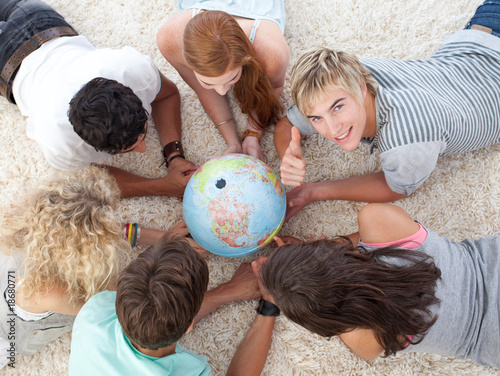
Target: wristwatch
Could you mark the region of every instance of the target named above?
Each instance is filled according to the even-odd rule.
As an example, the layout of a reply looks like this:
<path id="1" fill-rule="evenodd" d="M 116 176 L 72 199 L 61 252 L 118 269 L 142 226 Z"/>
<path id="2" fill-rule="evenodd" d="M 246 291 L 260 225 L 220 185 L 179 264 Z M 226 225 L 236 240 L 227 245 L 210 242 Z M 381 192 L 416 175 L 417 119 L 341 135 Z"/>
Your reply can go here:
<path id="1" fill-rule="evenodd" d="M 280 314 L 280 309 L 274 304 L 268 301 L 261 298 L 259 302 L 258 306 L 256 310 L 257 313 L 264 316 L 279 316 Z"/>

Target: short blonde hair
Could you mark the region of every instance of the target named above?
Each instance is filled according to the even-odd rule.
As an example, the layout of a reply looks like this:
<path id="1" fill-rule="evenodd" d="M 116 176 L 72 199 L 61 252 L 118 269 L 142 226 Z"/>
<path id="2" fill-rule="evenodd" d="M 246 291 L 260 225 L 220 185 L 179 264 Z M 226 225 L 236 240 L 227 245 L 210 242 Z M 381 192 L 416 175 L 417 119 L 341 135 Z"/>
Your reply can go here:
<path id="1" fill-rule="evenodd" d="M 351 53 L 316 47 L 308 50 L 300 57 L 294 66 L 291 73 L 291 90 L 292 98 L 302 114 L 307 115 L 318 101 L 323 100 L 327 91 L 334 89 L 342 89 L 354 96 L 359 103 L 363 103 L 363 96 L 362 87 L 365 82 L 371 94 L 375 96 L 378 85 L 368 69 L 362 65 L 358 58 Z"/>
<path id="2" fill-rule="evenodd" d="M 19 275 L 23 277 L 23 286 L 27 298 L 37 298 L 52 288 L 59 287 L 65 289 L 67 301 L 74 306 L 87 301 L 90 297 L 116 283 L 120 260 L 125 260 L 120 254 L 130 255 L 130 247 L 123 235 L 123 231 L 119 222 L 114 215 L 114 210 L 119 198 L 119 189 L 113 178 L 102 169 L 95 167 L 91 167 L 83 171 L 79 171 L 51 181 L 41 186 L 4 212 L 0 229 L 2 251 L 13 250 L 23 251 L 25 256 Z"/>

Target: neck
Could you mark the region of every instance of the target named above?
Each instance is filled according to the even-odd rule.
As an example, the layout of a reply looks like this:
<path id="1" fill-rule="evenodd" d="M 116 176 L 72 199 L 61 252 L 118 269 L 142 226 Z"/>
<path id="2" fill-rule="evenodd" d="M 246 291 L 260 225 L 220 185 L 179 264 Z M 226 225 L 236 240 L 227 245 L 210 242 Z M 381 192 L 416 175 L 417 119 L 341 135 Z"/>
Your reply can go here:
<path id="1" fill-rule="evenodd" d="M 159 358 L 166 357 L 166 356 L 174 354 L 175 352 L 176 343 L 173 344 L 166 347 L 160 348 L 156 350 L 146 349 L 148 348 L 143 348 L 137 344 L 132 341 L 131 340 L 132 345 L 140 352 L 143 354 L 150 356 Z"/>
<path id="2" fill-rule="evenodd" d="M 376 116 L 375 97 L 368 90 L 365 98 L 364 105 L 366 113 L 367 118 L 366 119 L 366 124 L 365 131 L 362 137 L 375 137 L 377 131 Z"/>

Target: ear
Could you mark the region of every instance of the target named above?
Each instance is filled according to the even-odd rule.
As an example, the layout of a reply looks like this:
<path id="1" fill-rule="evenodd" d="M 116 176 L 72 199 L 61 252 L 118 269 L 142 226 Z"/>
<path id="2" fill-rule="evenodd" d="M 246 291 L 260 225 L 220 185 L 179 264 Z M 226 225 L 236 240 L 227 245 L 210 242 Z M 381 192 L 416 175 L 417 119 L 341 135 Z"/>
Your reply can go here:
<path id="1" fill-rule="evenodd" d="M 366 97 L 367 93 L 367 87 L 366 82 L 363 81 L 361 85 L 361 89 L 363 94 L 363 101 Z"/>
<path id="2" fill-rule="evenodd" d="M 187 334 L 193 329 L 194 325 L 194 319 L 193 321 L 185 333 L 186 334 Z"/>

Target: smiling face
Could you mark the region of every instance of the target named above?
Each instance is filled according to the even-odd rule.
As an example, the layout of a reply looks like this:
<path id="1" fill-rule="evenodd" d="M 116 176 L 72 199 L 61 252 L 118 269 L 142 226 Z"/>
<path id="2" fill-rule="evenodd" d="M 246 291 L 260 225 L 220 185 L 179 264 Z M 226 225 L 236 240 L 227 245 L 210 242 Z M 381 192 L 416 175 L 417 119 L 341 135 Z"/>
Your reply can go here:
<path id="1" fill-rule="evenodd" d="M 335 88 L 326 91 L 324 99 L 317 102 L 306 115 L 313 127 L 324 137 L 339 144 L 344 150 L 349 151 L 356 149 L 362 137 L 366 137 L 370 136 L 367 124 L 367 113 L 364 104 L 357 101 L 354 96 L 342 89 Z M 366 96 L 366 85 L 363 91 L 363 103 Z"/>
<path id="2" fill-rule="evenodd" d="M 198 81 L 203 88 L 208 89 L 214 90 L 220 95 L 225 95 L 234 84 L 241 78 L 242 70 L 242 66 L 228 71 L 222 75 L 217 77 L 210 77 L 204 76 L 194 71 L 194 73 Z"/>

